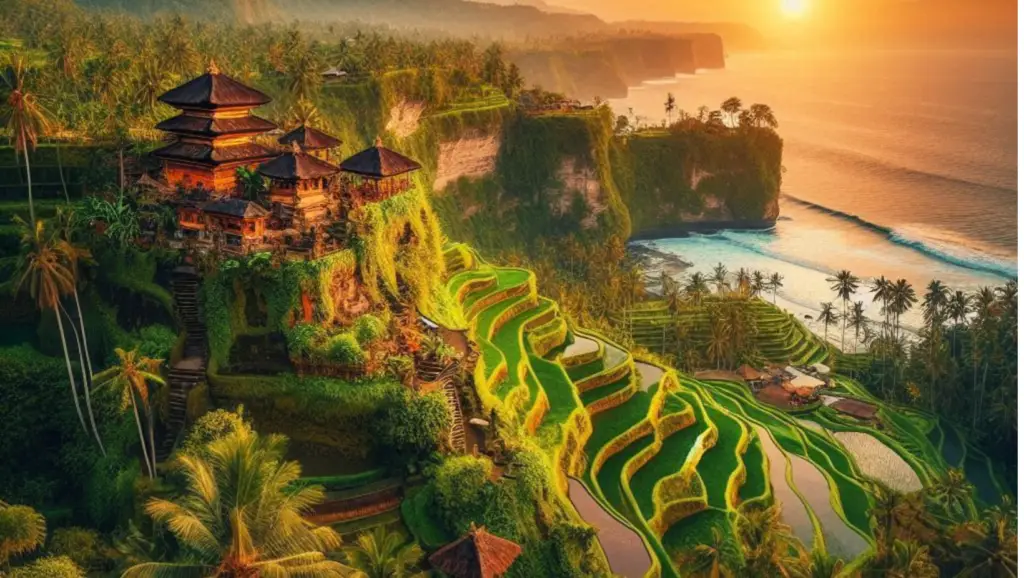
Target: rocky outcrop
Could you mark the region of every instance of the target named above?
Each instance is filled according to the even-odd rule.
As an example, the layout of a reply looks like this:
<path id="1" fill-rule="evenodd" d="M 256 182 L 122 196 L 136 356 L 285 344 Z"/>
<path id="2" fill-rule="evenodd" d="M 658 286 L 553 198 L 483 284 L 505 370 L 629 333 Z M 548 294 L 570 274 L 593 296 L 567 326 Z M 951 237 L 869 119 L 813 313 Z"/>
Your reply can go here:
<path id="1" fill-rule="evenodd" d="M 442 142 L 439 147 L 437 170 L 433 186 L 434 191 L 442 191 L 449 184 L 463 177 L 478 178 L 494 173 L 501 142 L 499 134 L 485 134 L 476 132 L 454 141 Z"/>
<path id="2" fill-rule="evenodd" d="M 389 119 L 386 125 L 386 130 L 401 138 L 405 138 L 412 134 L 418 129 L 420 119 L 425 107 L 424 103 L 413 101 L 402 100 L 391 108 Z"/>
<path id="3" fill-rule="evenodd" d="M 596 171 L 593 167 L 570 158 L 562 160 L 555 177 L 560 184 L 560 190 L 552 193 L 556 195 L 552 204 L 553 211 L 560 215 L 570 212 L 578 195 L 582 197 L 587 207 L 587 214 L 582 221 L 582 228 L 587 229 L 593 229 L 597 224 L 597 216 L 607 210 L 606 195 L 597 176 Z"/>

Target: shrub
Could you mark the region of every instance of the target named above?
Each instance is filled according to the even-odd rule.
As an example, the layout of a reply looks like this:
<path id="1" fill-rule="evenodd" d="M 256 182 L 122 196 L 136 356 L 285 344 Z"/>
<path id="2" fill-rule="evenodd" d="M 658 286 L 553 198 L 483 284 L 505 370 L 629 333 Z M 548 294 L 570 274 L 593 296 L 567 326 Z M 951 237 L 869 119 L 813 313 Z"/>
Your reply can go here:
<path id="1" fill-rule="evenodd" d="M 69 558 L 78 566 L 89 570 L 102 568 L 105 562 L 105 558 L 101 552 L 102 544 L 99 534 L 94 530 L 78 527 L 56 529 L 50 538 L 47 550 L 51 556 L 59 557 L 63 556 Z"/>
<path id="2" fill-rule="evenodd" d="M 10 505 L 0 502 L 0 564 L 7 564 L 11 558 L 32 552 L 42 544 L 45 539 L 46 529 L 46 523 L 44 517 L 30 507 L 19 505 Z"/>
<path id="3" fill-rule="evenodd" d="M 72 559 L 66 556 L 42 558 L 24 566 L 12 569 L 10 573 L 10 578 L 86 578 L 85 573 L 75 563 Z"/>
<path id="4" fill-rule="evenodd" d="M 244 419 L 244 408 L 240 405 L 234 412 L 221 409 L 209 412 L 200 417 L 190 429 L 182 445 L 180 452 L 191 455 L 200 455 L 211 442 L 222 438 L 231 433 L 238 431 L 251 432 L 251 427 Z"/>
<path id="5" fill-rule="evenodd" d="M 351 333 L 346 332 L 331 337 L 326 344 L 327 358 L 329 361 L 343 364 L 354 365 L 362 364 L 365 360 L 366 356 L 355 336 Z"/>
<path id="6" fill-rule="evenodd" d="M 371 314 L 365 314 L 355 320 L 352 330 L 358 342 L 363 345 L 378 339 L 385 335 L 387 328 L 386 324 L 379 318 Z"/>
<path id="7" fill-rule="evenodd" d="M 177 334 L 170 328 L 164 325 L 156 324 L 144 327 L 138 331 L 138 335 L 139 343 L 137 344 L 140 354 L 144 356 L 156 359 L 167 360 L 177 340 Z"/>
<path id="8" fill-rule="evenodd" d="M 294 359 L 306 357 L 311 358 L 326 336 L 325 332 L 320 326 L 315 324 L 302 323 L 296 325 L 288 331 L 286 336 L 289 355 Z"/>
<path id="9" fill-rule="evenodd" d="M 460 456 L 447 459 L 437 468 L 433 482 L 435 504 L 450 533 L 457 534 L 468 528 L 471 522 L 476 522 L 487 509 L 494 494 L 494 486 L 489 480 L 493 465 L 487 458 L 470 456 Z"/>
<path id="10" fill-rule="evenodd" d="M 378 445 L 382 450 L 393 455 L 406 464 L 426 458 L 429 454 L 437 449 L 444 435 L 451 426 L 451 417 L 443 395 L 439 392 L 421 396 L 403 388 L 390 391 L 374 423 L 374 430 Z"/>

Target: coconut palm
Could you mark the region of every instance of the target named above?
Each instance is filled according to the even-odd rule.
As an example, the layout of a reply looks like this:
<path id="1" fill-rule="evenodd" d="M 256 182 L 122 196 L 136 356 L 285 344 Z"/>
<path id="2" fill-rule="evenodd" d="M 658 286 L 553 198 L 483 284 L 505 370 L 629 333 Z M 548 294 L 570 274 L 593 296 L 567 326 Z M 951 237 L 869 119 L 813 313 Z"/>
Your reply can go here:
<path id="1" fill-rule="evenodd" d="M 156 467 L 154 433 L 154 422 L 153 409 L 150 402 L 150 383 L 162 386 L 166 384 L 158 372 L 163 361 L 139 355 L 138 349 L 128 352 L 116 347 L 115 352 L 119 363 L 94 376 L 98 387 L 110 387 L 121 395 L 121 410 L 132 408 L 137 426 L 143 456 L 150 478 L 155 477 Z M 140 403 L 147 416 L 148 432 L 148 449 L 146 436 L 144 436 L 139 411 Z"/>
<path id="2" fill-rule="evenodd" d="M 889 304 L 894 316 L 894 328 L 898 336 L 900 332 L 900 325 L 899 321 L 901 316 L 912 308 L 913 304 L 918 301 L 915 290 L 905 279 L 898 279 L 892 286 Z"/>
<path id="3" fill-rule="evenodd" d="M 870 290 L 873 295 L 872 301 L 876 303 L 881 301 L 882 307 L 882 311 L 885 316 L 883 324 L 883 329 L 887 327 L 890 313 L 889 306 L 889 302 L 892 290 L 892 283 L 883 275 L 872 280 L 872 284 Z"/>
<path id="4" fill-rule="evenodd" d="M 672 124 L 672 116 L 674 112 L 677 108 L 676 100 L 673 94 L 671 92 L 667 94 L 666 100 L 664 104 L 665 111 L 668 119 L 668 124 Z"/>
<path id="5" fill-rule="evenodd" d="M 939 325 L 944 321 L 949 300 L 949 288 L 939 280 L 932 280 L 929 284 L 923 298 L 923 315 L 926 322 L 933 327 Z"/>
<path id="6" fill-rule="evenodd" d="M 939 578 L 939 569 L 933 562 L 927 546 L 923 546 L 914 541 L 905 541 L 896 539 L 889 552 L 889 560 L 885 563 L 884 577 L 889 578 Z"/>
<path id="7" fill-rule="evenodd" d="M 745 572 L 751 576 L 789 576 L 795 573 L 801 573 L 805 565 L 803 559 L 804 553 L 799 541 L 793 535 L 791 529 L 782 522 L 781 508 L 776 504 L 769 507 L 755 506 L 746 507 L 742 509 L 736 523 L 737 534 L 745 557 Z"/>
<path id="8" fill-rule="evenodd" d="M 717 370 L 722 368 L 722 363 L 728 355 L 731 337 L 725 320 L 720 317 L 713 318 L 709 329 L 711 329 L 706 351 L 708 359 L 714 362 Z"/>
<path id="9" fill-rule="evenodd" d="M 845 338 L 848 301 L 856 292 L 859 287 L 860 279 L 848 270 L 842 270 L 827 279 L 831 284 L 831 288 L 843 302 L 843 309 L 841 315 L 843 321 L 841 345 L 840 351 L 845 351 Z"/>
<path id="10" fill-rule="evenodd" d="M 865 314 L 864 303 L 859 301 L 854 303 L 853 307 L 850 312 L 848 321 L 850 326 L 854 328 L 855 334 L 854 353 L 857 353 L 857 344 L 860 343 L 860 336 L 867 327 L 869 321 Z"/>
<path id="11" fill-rule="evenodd" d="M 744 296 L 748 296 L 750 292 L 751 282 L 750 273 L 744 268 L 740 268 L 735 274 L 737 282 L 737 290 Z"/>
<path id="12" fill-rule="evenodd" d="M 973 501 L 974 487 L 968 480 L 962 469 L 949 468 L 937 483 L 928 488 L 927 493 L 930 500 L 939 506 L 953 519 L 962 519 L 973 512 Z"/>
<path id="13" fill-rule="evenodd" d="M 687 278 L 687 282 L 685 290 L 690 301 L 698 305 L 700 305 L 704 296 L 708 293 L 708 289 L 706 280 L 701 272 L 696 272 Z"/>
<path id="14" fill-rule="evenodd" d="M 761 271 L 755 270 L 752 275 L 751 282 L 752 295 L 758 298 L 767 287 L 767 278 Z"/>
<path id="15" fill-rule="evenodd" d="M 712 278 L 720 295 L 724 295 L 729 288 L 729 283 L 728 278 L 729 272 L 723 263 L 719 262 L 714 268 L 713 271 Z"/>
<path id="16" fill-rule="evenodd" d="M 820 322 L 824 323 L 825 329 L 824 338 L 827 345 L 828 342 L 828 328 L 837 321 L 837 316 L 834 305 L 828 302 L 822 302 L 818 318 L 816 319 Z"/>
<path id="17" fill-rule="evenodd" d="M 187 482 L 183 495 L 171 500 L 151 498 L 145 506 L 146 513 L 169 531 L 190 556 L 177 562 L 152 562 L 135 565 L 123 573 L 123 578 L 145 578 L 159 576 L 215 576 L 236 578 L 262 576 L 299 577 L 344 577 L 355 573 L 343 564 L 327 559 L 324 553 L 341 547 L 340 536 L 330 527 L 318 527 L 304 519 L 312 507 L 323 500 L 324 492 L 320 486 L 295 486 L 302 472 L 298 463 L 284 461 L 287 439 L 280 435 L 260 436 L 251 431 L 237 430 L 210 443 L 204 456 L 179 454 L 174 463 Z"/>
<path id="18" fill-rule="evenodd" d="M 778 127 L 778 122 L 772 110 L 768 105 L 762 104 L 752 104 L 749 109 L 754 125 L 758 127 L 766 127 L 774 129 Z"/>
<path id="19" fill-rule="evenodd" d="M 0 565 L 6 566 L 12 558 L 30 553 L 43 545 L 46 538 L 46 522 L 43 516 L 30 507 L 21 505 L 12 505 L 0 500 Z"/>
<path id="20" fill-rule="evenodd" d="M 405 578 L 413 576 L 416 565 L 423 556 L 423 552 L 416 543 L 406 544 L 401 535 L 396 532 L 390 532 L 383 526 L 379 526 L 371 533 L 364 533 L 358 537 L 355 545 L 344 548 L 346 560 L 351 567 L 362 572 L 368 578 Z"/>
<path id="21" fill-rule="evenodd" d="M 971 301 L 974 314 L 972 325 L 972 340 L 973 348 L 972 357 L 974 365 L 975 408 L 972 420 L 972 429 L 976 428 L 980 415 L 980 409 L 986 398 L 986 386 L 995 329 L 995 321 L 998 315 L 996 293 L 989 287 L 982 287 L 972 297 Z M 977 377 L 979 365 L 984 360 L 983 370 L 980 385 L 980 393 L 977 392 L 979 387 Z"/>
<path id="22" fill-rule="evenodd" d="M 837 578 L 842 575 L 845 565 L 842 559 L 833 556 L 823 549 L 819 548 L 814 550 L 810 557 L 808 570 L 806 574 L 807 578 Z"/>
<path id="23" fill-rule="evenodd" d="M 785 278 L 781 274 L 776 272 L 771 274 L 768 281 L 768 287 L 772 290 L 773 296 L 773 304 L 777 303 L 776 302 L 777 294 L 778 290 L 784 286 L 783 282 Z"/>
<path id="24" fill-rule="evenodd" d="M 30 223 L 36 222 L 32 189 L 32 181 L 29 151 L 36 148 L 39 136 L 49 130 L 50 122 L 50 115 L 38 101 L 36 96 L 26 88 L 25 82 L 28 71 L 28 58 L 20 52 L 7 54 L 2 77 L 3 81 L 9 91 L 5 105 L 0 111 L 0 117 L 11 139 L 15 153 L 21 153 L 25 161 Z"/>
<path id="25" fill-rule="evenodd" d="M 736 126 L 736 118 L 742 107 L 742 101 L 737 97 L 730 97 L 721 104 L 721 109 L 731 120 L 733 126 Z"/>
<path id="26" fill-rule="evenodd" d="M 707 544 L 699 544 L 690 549 L 682 558 L 679 563 L 679 567 L 687 572 L 686 576 L 706 578 L 730 578 L 735 575 L 726 556 L 726 552 L 728 545 L 721 531 L 717 528 L 712 528 L 712 540 Z"/>
<path id="27" fill-rule="evenodd" d="M 14 293 L 18 293 L 25 288 L 41 311 L 52 310 L 56 320 L 64 356 L 67 374 L 75 407 L 84 432 L 88 435 L 89 431 L 79 402 L 77 385 L 71 362 L 62 316 L 63 310 L 62 297 L 71 293 L 75 288 L 74 270 L 67 260 L 66 255 L 54 236 L 46 234 L 43 222 L 37 221 L 33 230 L 25 230 L 22 239 L 22 252 L 18 262 L 18 279 Z M 102 446 L 98 433 L 94 428 L 93 433 L 98 443 Z"/>
<path id="28" fill-rule="evenodd" d="M 1017 562 L 1017 551 L 1016 516 L 1009 518 L 998 516 L 990 518 L 982 522 L 971 522 L 963 524 L 954 531 L 954 537 L 963 562 L 963 568 L 958 576 L 971 577 L 1014 578 L 1018 575 Z"/>

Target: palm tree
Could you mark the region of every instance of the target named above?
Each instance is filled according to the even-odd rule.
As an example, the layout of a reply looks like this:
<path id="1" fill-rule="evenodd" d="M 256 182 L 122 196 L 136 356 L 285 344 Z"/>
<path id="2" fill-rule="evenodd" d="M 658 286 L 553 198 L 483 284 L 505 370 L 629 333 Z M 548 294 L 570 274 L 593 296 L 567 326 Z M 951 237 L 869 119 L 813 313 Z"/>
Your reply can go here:
<path id="1" fill-rule="evenodd" d="M 840 350 L 845 352 L 845 339 L 847 312 L 847 305 L 849 300 L 859 287 L 860 280 L 850 270 L 841 270 L 833 277 L 827 279 L 831 284 L 831 288 L 842 301 L 843 305 L 842 316 L 843 323 L 842 332 L 841 346 Z"/>
<path id="2" fill-rule="evenodd" d="M 390 532 L 383 526 L 379 526 L 371 533 L 360 534 L 355 545 L 344 548 L 346 560 L 351 567 L 364 573 L 367 578 L 404 578 L 412 575 L 417 564 L 423 556 L 423 552 L 417 543 L 406 544 L 401 535 L 396 532 Z"/>
<path id="3" fill-rule="evenodd" d="M 720 107 L 723 112 L 728 115 L 734 127 L 736 124 L 736 116 L 742 108 L 742 101 L 737 97 L 730 97 L 722 103 L 721 107 Z"/>
<path id="4" fill-rule="evenodd" d="M 938 280 L 932 280 L 929 284 L 923 299 L 924 317 L 925 321 L 931 326 L 941 325 L 944 320 L 949 300 L 949 288 Z"/>
<path id="5" fill-rule="evenodd" d="M 780 273 L 776 272 L 777 273 L 772 273 L 768 281 L 768 285 L 771 289 L 773 294 L 773 304 L 777 303 L 776 302 L 777 294 L 778 290 L 784 286 L 783 282 L 785 278 Z"/>
<path id="6" fill-rule="evenodd" d="M 710 328 L 711 330 L 706 350 L 708 359 L 715 363 L 716 369 L 722 369 L 722 363 L 728 355 L 730 340 L 730 336 L 727 325 L 723 319 L 719 317 L 713 319 Z"/>
<path id="7" fill-rule="evenodd" d="M 5 126 L 13 142 L 14 152 L 22 154 L 26 165 L 26 172 L 30 222 L 34 225 L 36 221 L 32 191 L 32 181 L 29 151 L 36 148 L 40 134 L 46 132 L 50 125 L 49 114 L 37 100 L 36 96 L 25 88 L 25 81 L 28 69 L 28 58 L 20 52 L 8 54 L 3 73 L 3 81 L 10 91 L 7 97 L 6 106 L 0 110 L 0 118 Z"/>
<path id="8" fill-rule="evenodd" d="M 830 325 L 835 323 L 837 319 L 836 311 L 833 304 L 828 302 L 822 302 L 820 311 L 817 320 L 824 323 L 825 327 L 825 332 L 824 337 L 826 345 L 828 341 L 828 329 Z"/>
<path id="9" fill-rule="evenodd" d="M 952 352 L 954 356 L 957 356 L 956 343 L 957 334 L 960 326 L 965 323 L 970 312 L 970 298 L 962 291 L 956 290 L 949 299 L 946 309 L 945 316 L 953 322 L 953 341 Z"/>
<path id="10" fill-rule="evenodd" d="M 717 528 L 712 528 L 712 539 L 709 544 L 700 544 L 695 546 L 683 556 L 679 563 L 679 567 L 687 571 L 686 576 L 706 578 L 730 578 L 735 575 L 726 556 L 726 552 L 728 545 L 721 531 Z"/>
<path id="11" fill-rule="evenodd" d="M 727 268 L 720 261 L 714 268 L 712 277 L 720 295 L 724 295 L 729 288 L 728 275 L 729 274 Z"/>
<path id="12" fill-rule="evenodd" d="M 778 122 L 772 110 L 768 105 L 762 104 L 752 104 L 749 109 L 755 126 L 762 127 L 766 127 L 774 129 L 778 127 Z"/>
<path id="13" fill-rule="evenodd" d="M 776 504 L 769 507 L 756 506 L 746 507 L 742 509 L 736 523 L 737 534 L 745 556 L 745 570 L 752 576 L 789 576 L 802 571 L 804 552 L 798 540 L 794 537 L 790 528 L 782 522 L 781 508 Z"/>
<path id="14" fill-rule="evenodd" d="M 752 280 L 751 284 L 752 292 L 755 297 L 759 297 L 766 288 L 767 286 L 767 278 L 761 271 L 755 270 L 752 275 Z"/>
<path id="15" fill-rule="evenodd" d="M 973 501 L 974 487 L 967 479 L 964 470 L 949 468 L 938 482 L 928 488 L 927 492 L 930 499 L 944 510 L 948 516 L 954 519 L 962 519 L 973 512 Z"/>
<path id="16" fill-rule="evenodd" d="M 889 559 L 886 564 L 884 574 L 886 578 L 939 578 L 939 570 L 932 560 L 927 546 L 923 546 L 913 541 L 905 541 L 896 539 L 893 544 L 890 553 Z"/>
<path id="17" fill-rule="evenodd" d="M 750 274 L 745 268 L 740 268 L 735 274 L 737 281 L 737 290 L 744 296 L 748 296 L 750 292 L 751 281 Z"/>
<path id="18" fill-rule="evenodd" d="M 73 291 L 75 286 L 73 269 L 67 262 L 65 255 L 53 238 L 46 235 L 43 221 L 37 221 L 33 230 L 24 232 L 22 240 L 22 254 L 19 259 L 18 270 L 20 274 L 15 289 L 15 294 L 27 286 L 27 291 L 41 311 L 52 310 L 56 319 L 64 355 L 66 368 L 74 404 L 84 432 L 88 435 L 89 431 L 78 398 L 78 390 L 72 367 L 62 319 L 62 309 L 61 298 Z M 94 434 L 98 443 L 103 447 L 98 432 L 94 430 Z"/>
<path id="19" fill-rule="evenodd" d="M 674 96 L 671 92 L 667 94 L 667 98 L 664 104 L 666 114 L 668 118 L 668 124 L 671 125 L 672 121 L 672 113 L 677 109 L 676 100 Z"/>
<path id="20" fill-rule="evenodd" d="M 1016 514 L 1012 518 L 990 514 L 987 519 L 981 522 L 968 522 L 955 529 L 953 533 L 963 561 L 964 567 L 958 576 L 981 576 L 997 578 L 1017 578 L 1017 549 Z"/>
<path id="21" fill-rule="evenodd" d="M 889 301 L 894 317 L 894 328 L 898 336 L 900 330 L 899 320 L 902 314 L 910 310 L 918 300 L 914 288 L 904 279 L 899 279 L 893 284 Z"/>
<path id="22" fill-rule="evenodd" d="M 975 409 L 972 420 L 972 429 L 976 429 L 981 407 L 985 400 L 987 376 L 990 362 L 989 355 L 993 338 L 993 322 L 997 316 L 996 305 L 996 293 L 989 287 L 983 287 L 972 296 L 972 306 L 975 314 L 972 333 L 974 369 L 974 390 L 978 391 L 977 373 L 979 364 L 984 357 L 984 368 L 981 381 L 980 392 L 975 394 Z"/>
<path id="23" fill-rule="evenodd" d="M 853 307 L 849 315 L 849 324 L 855 329 L 855 336 L 854 353 L 857 353 L 857 345 L 860 341 L 860 335 L 867 327 L 869 321 L 865 314 L 864 303 L 859 301 L 854 303 Z"/>
<path id="24" fill-rule="evenodd" d="M 688 297 L 695 304 L 700 305 L 705 294 L 709 293 L 706 281 L 702 273 L 698 272 L 694 272 L 687 280 L 687 284 L 685 290 Z"/>
<path id="25" fill-rule="evenodd" d="M 43 516 L 30 507 L 19 505 L 12 505 L 0 500 L 0 566 L 6 566 L 12 558 L 32 552 L 44 544 L 46 537 L 46 522 Z"/>
<path id="26" fill-rule="evenodd" d="M 885 317 L 883 323 L 883 331 L 888 325 L 890 312 L 889 307 L 889 302 L 892 291 L 892 283 L 883 276 L 872 279 L 872 285 L 870 290 L 873 295 L 872 302 L 882 302 L 882 311 Z"/>
<path id="27" fill-rule="evenodd" d="M 156 576 L 217 576 L 238 578 L 261 576 L 298 577 L 302 576 L 341 577 L 349 575 L 351 570 L 339 562 L 328 560 L 324 553 L 341 547 L 340 536 L 330 527 L 317 527 L 302 517 L 325 497 L 320 486 L 295 486 L 302 472 L 298 462 L 285 462 L 286 438 L 280 435 L 260 436 L 251 431 L 237 430 L 210 443 L 204 456 L 178 454 L 174 464 L 183 474 L 187 484 L 183 495 L 173 500 L 150 498 L 144 510 L 157 523 L 163 525 L 191 555 L 179 562 L 152 562 L 135 565 L 123 573 L 123 578 L 146 578 Z"/>
<path id="28" fill-rule="evenodd" d="M 122 411 L 131 406 L 135 417 L 143 456 L 150 478 L 155 478 L 156 468 L 153 409 L 150 403 L 150 384 L 165 385 L 165 381 L 158 374 L 162 361 L 138 355 L 138 349 L 128 352 L 116 347 L 115 352 L 119 360 L 118 364 L 96 375 L 95 379 L 99 386 L 108 386 L 120 393 L 122 401 Z M 144 436 L 139 413 L 139 403 L 147 414 L 148 432 L 148 450 L 146 437 Z"/>

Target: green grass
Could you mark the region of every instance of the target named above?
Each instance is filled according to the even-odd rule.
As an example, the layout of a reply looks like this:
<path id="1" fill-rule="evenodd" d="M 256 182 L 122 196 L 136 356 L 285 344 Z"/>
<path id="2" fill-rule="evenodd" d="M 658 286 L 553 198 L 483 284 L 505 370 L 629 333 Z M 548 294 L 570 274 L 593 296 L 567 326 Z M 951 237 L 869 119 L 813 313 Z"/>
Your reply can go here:
<path id="1" fill-rule="evenodd" d="M 586 454 L 592 459 L 603 446 L 641 421 L 645 421 L 656 387 L 646 392 L 638 392 L 623 404 L 592 417 L 593 433 L 585 447 Z"/>
<path id="2" fill-rule="evenodd" d="M 551 308 L 552 304 L 548 302 L 521 313 L 505 323 L 498 331 L 494 338 L 494 343 L 505 355 L 509 370 L 507 378 L 498 386 L 497 393 L 498 397 L 504 400 L 511 391 L 520 385 L 516 369 L 523 358 L 524 350 L 524 335 L 523 326 L 529 321 Z M 530 406 L 535 398 L 538 390 L 535 382 L 531 383 L 528 373 L 527 384 L 530 388 Z"/>
<path id="3" fill-rule="evenodd" d="M 430 499 L 430 493 L 424 485 L 410 490 L 402 501 L 401 508 L 402 517 L 408 529 L 417 540 L 428 548 L 437 548 L 449 542 L 453 537 L 448 535 L 445 529 L 434 519 L 433 514 L 436 510 Z"/>
<path id="4" fill-rule="evenodd" d="M 699 545 L 706 545 L 714 543 L 714 535 L 715 531 L 727 541 L 726 555 L 736 563 L 739 563 L 739 555 L 733 532 L 733 516 L 721 510 L 715 509 L 707 509 L 687 517 L 673 525 L 662 538 L 662 543 L 673 559 L 678 559 L 684 557 L 695 547 Z"/>
<path id="5" fill-rule="evenodd" d="M 570 378 L 573 382 L 577 382 L 585 378 L 589 377 L 598 373 L 605 369 L 604 365 L 604 361 L 601 357 L 593 361 L 568 368 L 567 372 Z"/>
<path id="6" fill-rule="evenodd" d="M 743 455 L 743 460 L 746 473 L 746 481 L 740 489 L 740 497 L 741 501 L 756 499 L 765 495 L 768 488 L 765 470 L 766 458 L 759 439 L 756 435 L 752 435 L 746 451 Z"/>
<path id="7" fill-rule="evenodd" d="M 618 512 L 637 525 L 642 525 L 643 521 L 638 519 L 634 510 L 628 506 L 621 483 L 621 473 L 626 463 L 641 451 L 652 445 L 655 439 L 653 433 L 639 439 L 608 459 L 599 471 L 597 477 L 597 482 L 606 499 Z"/>
<path id="8" fill-rule="evenodd" d="M 549 410 L 545 416 L 538 431 L 543 439 L 546 429 L 563 424 L 567 421 L 572 412 L 581 407 L 575 395 L 574 388 L 567 375 L 560 365 L 530 354 L 529 361 L 548 398 Z"/>
<path id="9" fill-rule="evenodd" d="M 633 379 L 632 375 L 629 374 L 609 384 L 583 392 L 580 396 L 584 406 L 588 406 L 595 402 L 623 389 L 629 387 L 632 383 Z"/>

